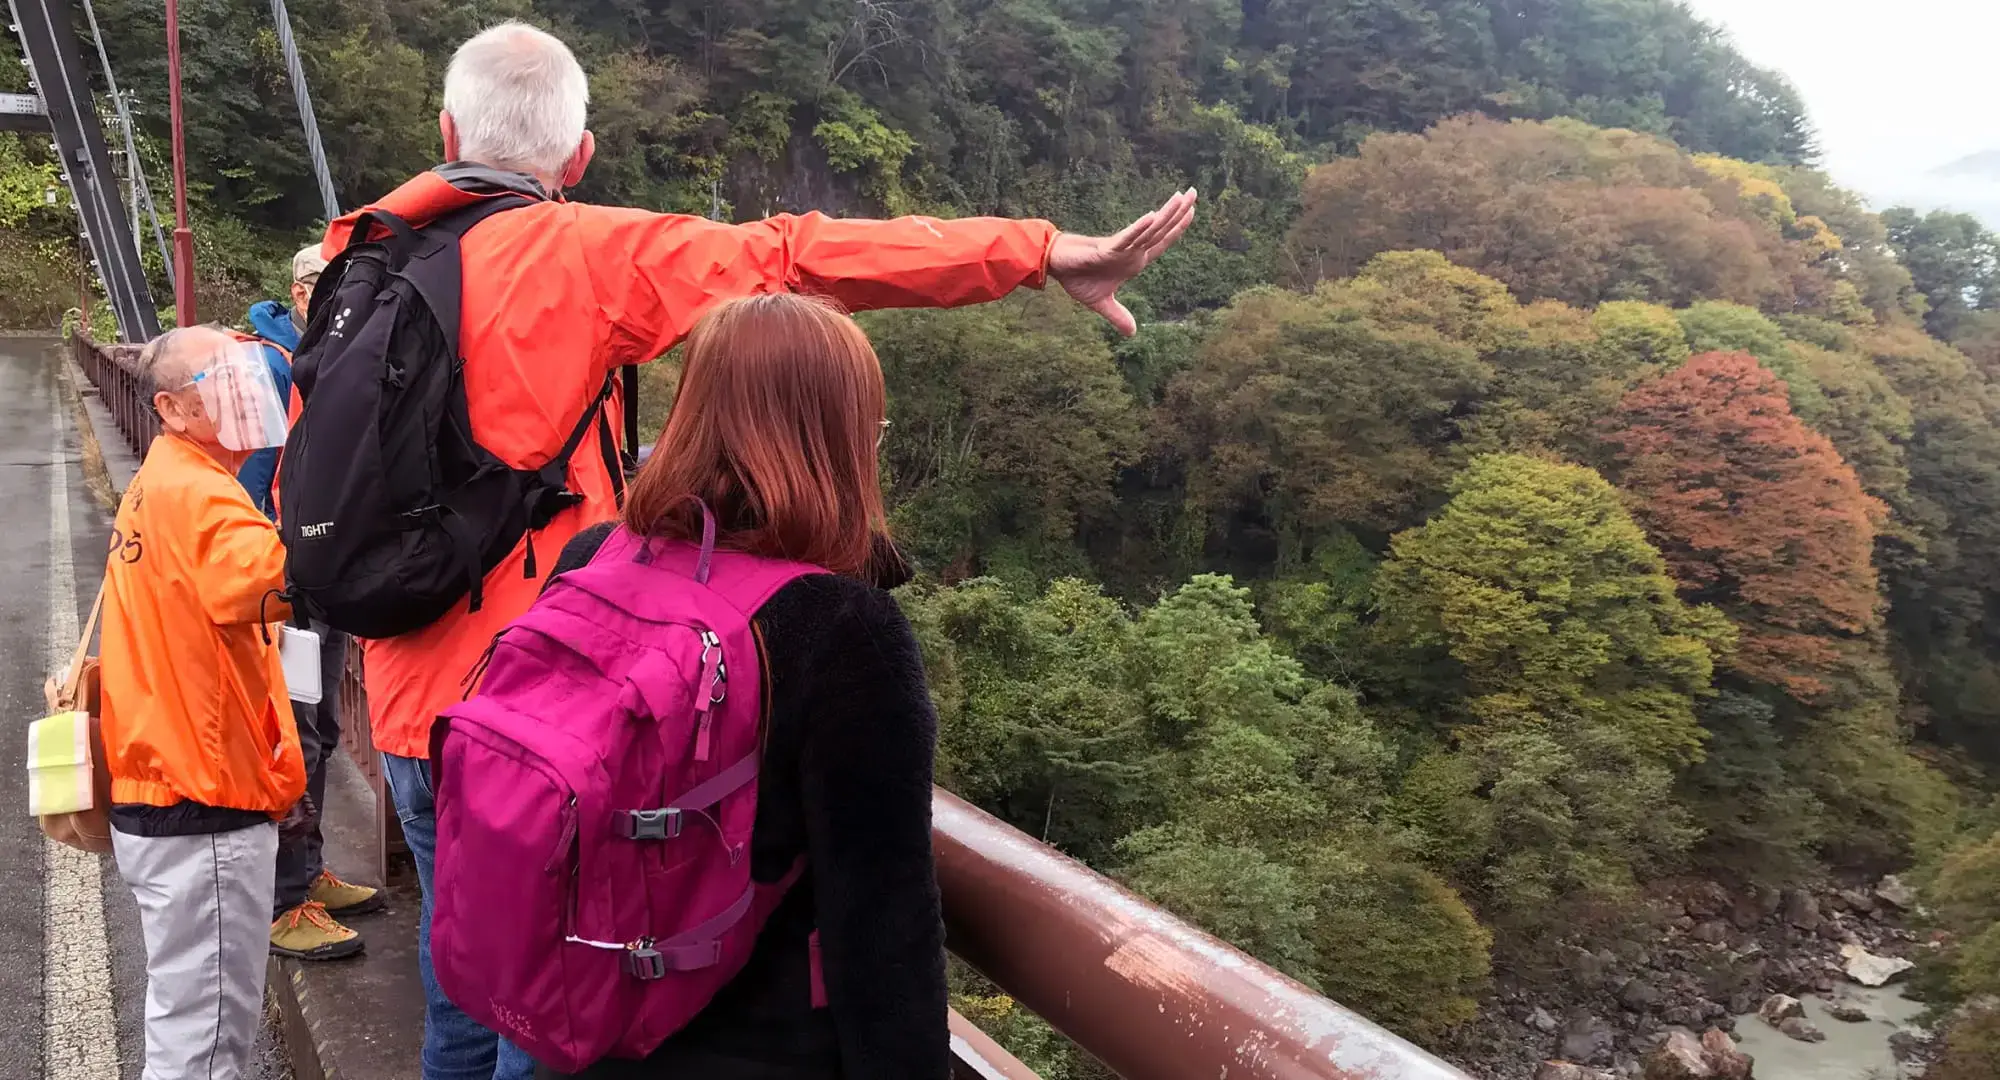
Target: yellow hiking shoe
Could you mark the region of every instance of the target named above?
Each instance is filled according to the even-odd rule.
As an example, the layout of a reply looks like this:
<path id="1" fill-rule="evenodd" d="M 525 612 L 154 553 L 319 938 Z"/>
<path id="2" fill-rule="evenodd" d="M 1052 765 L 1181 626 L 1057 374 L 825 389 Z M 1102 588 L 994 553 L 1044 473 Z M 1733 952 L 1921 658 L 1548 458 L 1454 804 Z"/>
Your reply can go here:
<path id="1" fill-rule="evenodd" d="M 333 919 L 321 903 L 308 901 L 279 916 L 271 928 L 271 951 L 276 954 L 307 960 L 327 960 L 357 955 L 363 950 L 364 943 L 358 933 Z"/>
<path id="2" fill-rule="evenodd" d="M 350 917 L 379 911 L 385 904 L 384 898 L 379 889 L 346 882 L 324 868 L 310 887 L 307 900 L 323 906 L 327 913 L 336 917 Z"/>

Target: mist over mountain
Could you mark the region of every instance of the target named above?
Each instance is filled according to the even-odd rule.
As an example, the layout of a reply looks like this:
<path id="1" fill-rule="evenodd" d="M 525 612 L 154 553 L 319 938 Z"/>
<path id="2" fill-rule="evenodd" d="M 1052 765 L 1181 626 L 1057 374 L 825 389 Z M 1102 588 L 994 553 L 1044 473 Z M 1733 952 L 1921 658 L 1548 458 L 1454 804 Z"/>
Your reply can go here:
<path id="1" fill-rule="evenodd" d="M 1926 211 L 1942 209 L 1974 214 L 1990 228 L 2000 228 L 2000 146 L 1968 155 L 1895 184 L 1881 186 L 1872 193 L 1878 206 L 1904 204 Z"/>

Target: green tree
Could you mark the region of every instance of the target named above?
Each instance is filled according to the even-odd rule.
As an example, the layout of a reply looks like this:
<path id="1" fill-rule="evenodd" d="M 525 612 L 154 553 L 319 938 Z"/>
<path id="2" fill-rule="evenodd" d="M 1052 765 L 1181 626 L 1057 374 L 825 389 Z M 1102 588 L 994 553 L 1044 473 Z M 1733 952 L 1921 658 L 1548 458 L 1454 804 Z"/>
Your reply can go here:
<path id="1" fill-rule="evenodd" d="M 1439 716 L 1486 791 L 1492 821 L 1491 850 L 1483 854 L 1485 891 L 1504 907 L 1524 916 L 1573 891 L 1629 889 L 1636 871 L 1677 854 L 1693 838 L 1669 792 L 1674 771 L 1700 758 L 1703 736 L 1694 712 L 1696 699 L 1707 692 L 1714 652 L 1731 637 L 1715 612 L 1683 606 L 1661 560 L 1607 483 L 1588 469 L 1517 456 L 1480 457 L 1454 482 L 1452 499 L 1433 520 L 1396 538 L 1377 578 L 1379 671 L 1397 673 L 1396 698 Z"/>
<path id="2" fill-rule="evenodd" d="M 1720 870 L 1740 880 L 1784 884 L 1805 877 L 1816 865 L 1817 846 L 1822 835 L 1822 804 L 1793 769 L 1794 758 L 1776 726 L 1774 709 L 1768 703 L 1734 691 L 1723 691 L 1700 707 L 1701 722 L 1710 735 L 1706 757 L 1684 776 L 1680 790 L 1703 834 L 1693 862 L 1707 872 Z"/>
<path id="3" fill-rule="evenodd" d="M 927 668 L 940 717 L 939 774 L 941 782 L 1035 836 L 1087 857 L 1103 857 L 1121 835 L 1158 816 L 1158 752 L 1148 736 L 1143 698 L 1130 687 L 1131 622 L 1121 606 L 1079 581 L 1057 581 L 1045 594 L 1025 602 L 1000 582 L 982 578 L 948 589 L 906 589 L 901 600 L 925 648 Z"/>
<path id="4" fill-rule="evenodd" d="M 1454 439 L 1460 411 L 1483 391 L 1492 374 L 1476 348 L 1451 332 L 1481 322 L 1483 311 L 1510 306 L 1503 289 L 1475 275 L 1463 276 L 1470 293 L 1449 284 L 1432 298 L 1408 296 L 1401 287 L 1364 278 L 1351 286 L 1330 284 L 1307 296 L 1273 290 L 1246 292 L 1218 317 L 1195 365 L 1172 381 L 1162 413 L 1162 441 L 1186 477 L 1188 502 L 1217 546 L 1238 551 L 1258 542 L 1283 565 L 1294 561 L 1317 540 L 1349 525 L 1385 531 L 1411 523 L 1442 488 L 1450 467 L 1436 450 Z M 1455 271 L 1438 261 L 1430 267 L 1447 277 Z"/>
<path id="5" fill-rule="evenodd" d="M 1139 413 L 1095 318 L 1062 295 L 1034 294 L 965 312 L 886 312 L 864 318 L 883 365 L 891 399 L 892 426 L 884 454 L 895 523 L 910 540 L 919 563 L 954 579 L 986 572 L 1037 582 L 1084 569 L 1077 544 L 1078 532 L 1114 516 L 1114 482 L 1120 469 L 1136 460 L 1140 448 Z"/>
<path id="6" fill-rule="evenodd" d="M 1974 215 L 1937 211 L 1924 215 L 1905 207 L 1893 207 L 1882 215 L 1890 242 L 1930 306 L 1926 324 L 1938 336 L 1949 340 L 1970 312 L 2000 309 L 2000 241 Z"/>
<path id="7" fill-rule="evenodd" d="M 1912 431 L 1905 446 L 1910 473 L 1907 517 L 1922 546 L 1916 557 L 1886 563 L 1891 622 L 1903 684 L 1910 701 L 1920 704 L 1927 736 L 1944 744 L 1966 748 L 1989 765 L 2000 758 L 2000 667 L 1993 662 L 1996 641 L 1985 613 L 2000 591 L 2000 406 L 1993 387 L 1965 355 L 1911 328 L 1888 328 L 1866 335 L 1861 348 L 1911 411 Z"/>
<path id="8" fill-rule="evenodd" d="M 1818 218 L 1841 240 L 1839 251 L 1829 257 L 1836 276 L 1853 286 L 1861 302 L 1878 317 L 1888 319 L 1911 319 L 1923 316 L 1927 302 L 1896 252 L 1883 219 L 1868 209 L 1861 196 L 1836 186 L 1826 173 L 1810 168 L 1790 168 L 1779 171 L 1780 182 L 1798 213 Z"/>

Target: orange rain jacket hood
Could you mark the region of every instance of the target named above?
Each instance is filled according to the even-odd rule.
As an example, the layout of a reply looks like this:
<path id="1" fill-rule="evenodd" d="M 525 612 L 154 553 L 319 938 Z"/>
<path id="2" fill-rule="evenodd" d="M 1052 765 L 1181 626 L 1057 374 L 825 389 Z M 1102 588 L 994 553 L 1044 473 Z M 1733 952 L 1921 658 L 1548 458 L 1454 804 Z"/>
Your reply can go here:
<path id="1" fill-rule="evenodd" d="M 266 594 L 283 587 L 283 550 L 276 530 L 228 470 L 196 445 L 169 433 L 154 438 L 144 463 L 126 491 L 115 520 L 105 580 L 101 652 L 102 726 L 114 802 L 166 806 L 183 801 L 281 815 L 297 802 L 305 786 L 304 765 L 279 658 L 276 632 L 261 620 L 286 618 L 289 609 Z"/>
<path id="2" fill-rule="evenodd" d="M 457 162 L 420 175 L 379 201 L 331 224 L 321 253 L 330 259 L 344 247 L 361 212 L 386 209 L 416 227 L 479 199 L 514 192 L 543 201 L 487 218 L 464 236 L 461 338 L 469 413 L 476 440 L 515 468 L 536 469 L 554 456 L 613 370 L 657 358 L 682 339 L 706 311 L 722 301 L 776 290 L 822 294 L 853 310 L 901 307 L 949 307 L 995 300 L 1022 286 L 1041 288 L 1056 229 L 1042 221 L 908 217 L 889 221 L 830 219 L 816 213 L 731 225 L 694 217 L 553 200 L 529 177 Z M 601 454 L 580 451 L 571 460 L 569 484 L 585 501 L 560 515 L 486 575 L 482 610 L 468 613 L 466 601 L 433 625 L 393 639 L 365 643 L 365 675 L 376 746 L 393 755 L 427 758 L 430 727 L 438 713 L 465 694 L 467 676 L 492 637 L 531 606 L 541 583 L 525 574 L 525 545 L 534 543 L 544 567 L 583 526 L 615 517 L 618 508 Z"/>

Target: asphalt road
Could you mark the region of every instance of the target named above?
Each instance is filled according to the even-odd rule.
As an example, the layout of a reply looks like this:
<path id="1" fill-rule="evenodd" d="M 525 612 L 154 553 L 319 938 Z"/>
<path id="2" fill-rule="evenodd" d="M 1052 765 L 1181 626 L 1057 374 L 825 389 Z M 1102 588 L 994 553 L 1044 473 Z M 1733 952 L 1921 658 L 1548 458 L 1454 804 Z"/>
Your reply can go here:
<path id="1" fill-rule="evenodd" d="M 47 713 L 41 688 L 46 674 L 66 664 L 101 579 L 112 512 L 91 495 L 83 470 L 81 415 L 66 384 L 74 371 L 51 339 L 0 338 L 0 503 L 7 526 L 0 534 L 0 712 L 10 733 L 0 737 L 0 1080 L 137 1080 L 143 1057 L 144 952 L 133 902 L 110 857 L 86 856 L 47 842 L 26 808 L 25 724 Z M 266 1047 L 263 1077 L 287 1075 L 276 1045 Z"/>

